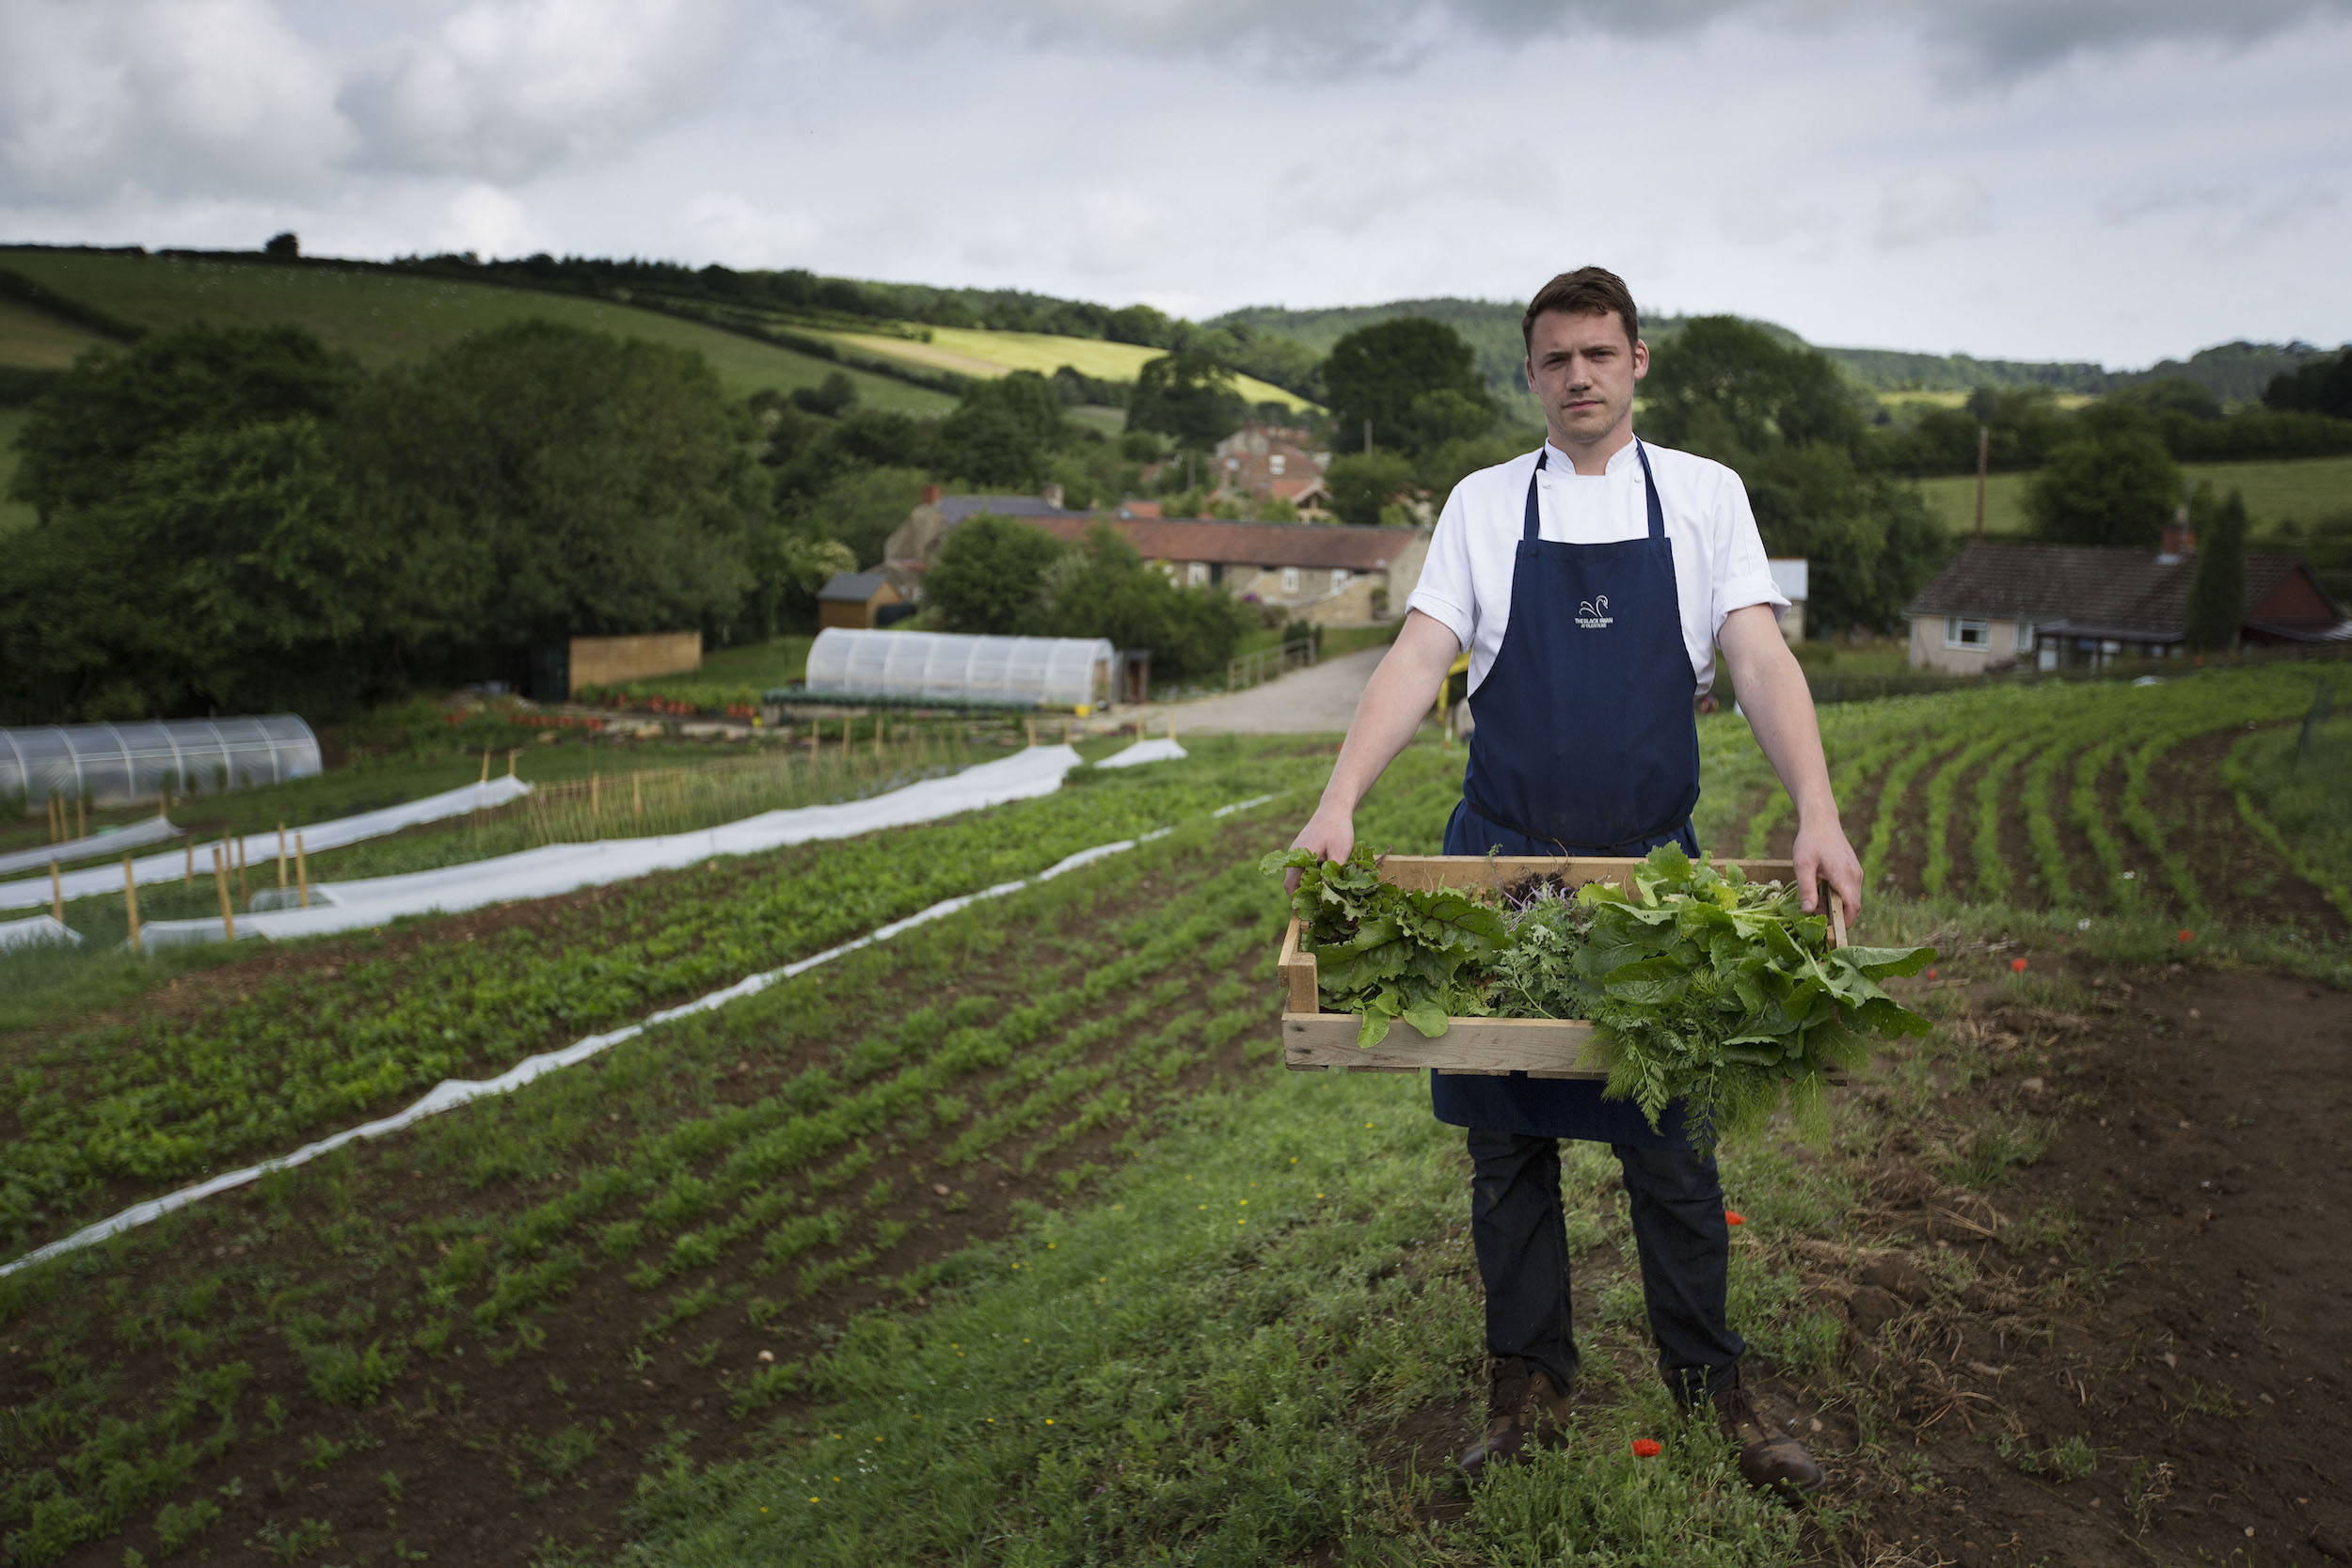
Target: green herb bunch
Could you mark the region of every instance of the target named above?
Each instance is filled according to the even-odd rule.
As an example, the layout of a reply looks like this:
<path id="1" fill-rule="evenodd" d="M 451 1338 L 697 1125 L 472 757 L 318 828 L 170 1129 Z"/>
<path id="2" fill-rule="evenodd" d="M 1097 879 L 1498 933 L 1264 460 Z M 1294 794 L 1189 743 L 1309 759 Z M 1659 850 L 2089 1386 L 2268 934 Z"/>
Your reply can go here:
<path id="1" fill-rule="evenodd" d="M 1400 1018 L 1429 1038 L 1446 1033 L 1448 1018 L 1488 1016 L 1486 975 L 1511 943 L 1502 912 L 1454 890 L 1406 890 L 1383 880 L 1371 851 L 1359 845 L 1347 862 L 1327 862 L 1303 847 L 1268 854 L 1260 868 L 1275 876 L 1295 868 L 1301 874 L 1293 903 L 1317 958 L 1320 996 L 1336 1010 L 1360 1013 L 1359 1046 L 1377 1044 Z"/>
<path id="2" fill-rule="evenodd" d="M 1587 1059 L 1609 1071 L 1606 1095 L 1636 1101 L 1655 1130 L 1670 1105 L 1682 1101 L 1686 1131 L 1702 1147 L 1760 1127 L 1788 1095 L 1805 1132 L 1823 1132 L 1822 1074 L 1867 1061 L 1873 1038 L 1927 1033 L 1930 1022 L 1893 1001 L 1876 981 L 1915 973 L 1935 959 L 1933 948 L 1829 947 L 1827 918 L 1804 912 L 1795 887 L 1749 880 L 1736 864 L 1719 871 L 1669 845 L 1653 851 L 1633 874 L 1631 893 L 1606 881 L 1584 884 L 1572 898 L 1541 885 L 1500 910 L 1455 890 L 1408 891 L 1381 881 L 1375 860 L 1360 846 L 1347 863 L 1320 862 L 1305 849 L 1266 856 L 1263 869 L 1301 871 L 1294 904 L 1317 959 L 1322 1001 L 1335 1010 L 1362 1013 L 1359 1044 L 1375 1045 L 1399 1017 L 1428 1038 L 1444 1034 L 1448 1016 L 1586 1019 L 1596 1025 Z"/>

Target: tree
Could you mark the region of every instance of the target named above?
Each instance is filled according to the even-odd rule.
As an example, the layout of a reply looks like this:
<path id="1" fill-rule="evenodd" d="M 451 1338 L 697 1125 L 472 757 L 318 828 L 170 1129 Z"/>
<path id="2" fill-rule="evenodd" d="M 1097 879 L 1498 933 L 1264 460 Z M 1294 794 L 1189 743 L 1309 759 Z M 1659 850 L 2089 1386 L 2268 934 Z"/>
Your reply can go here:
<path id="1" fill-rule="evenodd" d="M 886 539 L 918 504 L 925 475 L 920 468 L 890 466 L 849 468 L 813 497 L 794 497 L 784 504 L 785 515 L 802 531 L 842 544 L 853 557 L 848 570 L 869 569 L 882 562 Z"/>
<path id="2" fill-rule="evenodd" d="M 1171 436 L 1180 448 L 1203 451 L 1242 426 L 1248 405 L 1234 388 L 1234 374 L 1224 366 L 1198 354 L 1175 353 L 1153 359 L 1143 365 L 1129 399 L 1126 427 L 1129 432 L 1159 432 Z"/>
<path id="3" fill-rule="evenodd" d="M 1065 546 L 1044 531 L 1026 523 L 984 514 L 968 519 L 948 533 L 924 580 L 925 598 L 944 630 L 1010 636 L 1034 629 L 1044 607 L 1046 572 L 1061 556 Z"/>
<path id="4" fill-rule="evenodd" d="M 1062 418 L 1062 403 L 1046 378 L 1032 372 L 1015 372 L 995 380 L 974 383 L 963 394 L 957 408 L 940 423 L 937 439 L 937 464 L 944 473 L 977 484 L 1028 489 L 1041 483 L 1047 453 L 1065 439 L 1069 429 Z"/>
<path id="5" fill-rule="evenodd" d="M 2129 387 L 2112 395 L 2119 401 L 2137 404 L 2156 416 L 2170 413 L 2200 420 L 2218 420 L 2224 416 L 2220 402 L 2206 385 L 2185 376 L 2166 376 Z"/>
<path id="6" fill-rule="evenodd" d="M 2154 546 L 2171 517 L 2181 493 L 2181 474 L 2158 437 L 2144 429 L 2120 428 L 2086 436 L 2057 448 L 2028 490 L 2025 505 L 2038 537 L 2050 542 L 2089 545 Z"/>
<path id="7" fill-rule="evenodd" d="M 2198 521 L 2198 552 L 2189 592 L 2185 631 L 2185 645 L 2191 651 L 2222 651 L 2235 647 L 2246 612 L 2245 550 L 2248 518 L 2241 492 L 2233 488 L 2225 501 L 2215 504 L 2211 483 L 2201 484 L 2191 505 L 2192 517 Z"/>
<path id="8" fill-rule="evenodd" d="M 828 372 L 818 387 L 795 388 L 790 394 L 790 401 L 803 411 L 830 418 L 837 418 L 858 400 L 857 386 L 844 371 L 835 370 Z"/>
<path id="9" fill-rule="evenodd" d="M 199 324 L 147 337 L 126 351 L 104 348 L 88 351 L 31 409 L 18 438 L 20 460 L 9 494 L 47 515 L 102 502 L 125 481 L 139 451 L 190 430 L 222 431 L 304 416 L 332 422 L 362 379 L 356 361 L 328 350 L 317 337 L 296 326 L 219 327 Z"/>
<path id="10" fill-rule="evenodd" d="M 2352 344 L 2333 355 L 2318 357 L 2275 376 L 2262 395 L 2265 406 L 2277 411 L 2319 413 L 2341 419 L 2352 419 Z"/>
<path id="11" fill-rule="evenodd" d="M 288 260 L 299 258 L 300 250 L 297 233 L 288 230 L 274 234 L 264 245 L 263 253 L 269 257 Z"/>
<path id="12" fill-rule="evenodd" d="M 1481 434 L 1492 421 L 1495 412 L 1470 347 L 1451 326 L 1422 317 L 1398 317 L 1359 328 L 1337 341 L 1323 367 L 1323 379 L 1333 419 L 1336 451 L 1362 451 L 1366 420 L 1371 422 L 1373 446 L 1417 453 L 1446 441 Z"/>
<path id="13" fill-rule="evenodd" d="M 1036 627 L 1052 635 L 1107 638 L 1116 647 L 1151 649 L 1155 678 L 1179 679 L 1222 670 L 1253 617 L 1220 588 L 1180 587 L 1165 572 L 1144 562 L 1136 547 L 1107 524 L 1096 524 L 1079 547 L 1064 551 L 1044 575 L 1044 607 Z"/>
<path id="14" fill-rule="evenodd" d="M 1401 452 L 1376 449 L 1373 451 L 1347 453 L 1335 457 L 1326 473 L 1326 487 L 1331 499 L 1331 510 L 1343 523 L 1368 525 L 1378 523 L 1383 507 L 1413 489 L 1416 478 L 1414 464 Z"/>
<path id="15" fill-rule="evenodd" d="M 386 372 L 356 402 L 338 446 L 354 489 L 357 521 L 383 544 L 389 570 L 370 626 L 412 669 L 499 652 L 509 658 L 570 635 L 702 627 L 724 638 L 752 579 L 745 555 L 768 511 L 754 478 L 749 411 L 727 404 L 707 363 L 692 353 L 533 320 L 474 333 L 421 362 Z"/>
<path id="16" fill-rule="evenodd" d="M 1763 545 L 1770 555 L 1805 558 L 1811 564 L 1807 626 L 1823 631 L 1861 626 L 1883 629 L 1900 624 L 1902 607 L 1934 574 L 1951 550 L 1950 539 L 1915 487 L 1858 470 L 1848 450 L 1821 442 L 1800 447 L 1783 444 L 1744 461 L 1742 471 Z"/>
<path id="17" fill-rule="evenodd" d="M 1104 337 L 1112 341 L 1165 349 L 1174 345 L 1175 325 L 1164 313 L 1147 305 L 1137 304 L 1110 312 L 1104 324 Z"/>
<path id="18" fill-rule="evenodd" d="M 1720 448 L 1756 452 L 1777 441 L 1799 445 L 1819 442 L 1851 448 L 1862 435 L 1863 423 L 1855 397 L 1835 362 L 1820 351 L 1783 341 L 1760 326 L 1729 315 L 1692 317 L 1672 341 L 1654 351 L 1649 372 L 1641 387 L 1643 431 L 1663 444 L 1722 456 Z"/>

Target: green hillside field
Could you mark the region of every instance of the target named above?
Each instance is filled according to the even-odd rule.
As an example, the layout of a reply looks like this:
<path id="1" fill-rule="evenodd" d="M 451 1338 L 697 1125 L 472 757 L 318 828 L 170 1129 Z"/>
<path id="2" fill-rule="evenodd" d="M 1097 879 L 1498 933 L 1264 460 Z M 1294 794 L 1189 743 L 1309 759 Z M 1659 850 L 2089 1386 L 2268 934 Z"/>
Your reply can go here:
<path id="1" fill-rule="evenodd" d="M 2210 481 L 2221 493 L 2235 488 L 2243 494 L 2256 535 L 2267 534 L 2287 519 L 2308 524 L 2325 515 L 2352 510 L 2352 455 L 2303 459 L 2182 465 L 2183 471 L 2192 482 Z M 1990 475 L 1986 486 L 1986 531 L 1988 534 L 2024 535 L 2028 530 L 2023 503 L 2032 474 L 2021 472 Z M 1939 476 L 1919 482 L 1929 504 L 1955 534 L 1964 535 L 1974 531 L 1974 476 Z"/>
<path id="2" fill-rule="evenodd" d="M 329 266 L 0 248 L 0 264 L 100 310 L 154 329 L 199 320 L 248 325 L 294 322 L 373 367 L 421 356 L 469 331 L 532 317 L 696 351 L 704 355 L 732 395 L 816 386 L 840 366 L 709 326 L 610 302 L 465 282 Z M 0 316 L 0 365 L 56 364 L 57 323 L 22 309 Z M 915 414 L 943 413 L 954 403 L 943 393 L 849 369 L 865 404 Z"/>
<path id="3" fill-rule="evenodd" d="M 1134 382 L 1145 363 L 1163 355 L 1160 349 L 1103 340 L 1031 333 L 931 326 L 926 342 L 888 335 L 832 332 L 823 335 L 863 354 L 894 358 L 922 369 L 991 378 L 1023 369 L 1048 375 L 1065 364 L 1085 375 L 1104 380 Z M 1295 410 L 1314 406 L 1294 393 L 1253 377 L 1239 374 L 1234 381 L 1238 392 L 1251 402 L 1279 402 Z"/>
<path id="4" fill-rule="evenodd" d="M 107 341 L 80 325 L 60 320 L 13 298 L 0 297 L 0 365 L 39 370 L 65 369 L 84 350 Z"/>
<path id="5" fill-rule="evenodd" d="M 0 406 L 0 534 L 31 523 L 36 515 L 30 507 L 7 500 L 5 497 L 18 463 L 15 442 L 26 415 L 24 408 Z"/>

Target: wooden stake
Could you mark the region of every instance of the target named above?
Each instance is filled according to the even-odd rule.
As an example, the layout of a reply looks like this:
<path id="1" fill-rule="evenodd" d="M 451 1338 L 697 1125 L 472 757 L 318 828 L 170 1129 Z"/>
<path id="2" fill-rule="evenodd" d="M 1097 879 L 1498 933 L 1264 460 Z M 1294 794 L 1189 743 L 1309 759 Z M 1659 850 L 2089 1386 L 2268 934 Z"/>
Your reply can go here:
<path id="1" fill-rule="evenodd" d="M 591 811 L 592 826 L 600 823 L 600 774 L 592 773 L 591 785 Z"/>
<path id="2" fill-rule="evenodd" d="M 517 749 L 510 749 L 508 754 L 508 768 L 507 776 L 511 779 L 516 778 L 516 760 L 517 753 Z"/>
<path id="3" fill-rule="evenodd" d="M 286 832 L 282 821 L 278 826 L 278 854 L 277 858 L 278 884 L 282 892 L 288 885 L 288 857 Z"/>
<path id="4" fill-rule="evenodd" d="M 304 853 L 302 833 L 297 832 L 295 836 L 295 861 L 299 901 L 300 907 L 309 908 L 307 881 L 307 863 Z"/>
<path id="5" fill-rule="evenodd" d="M 490 749 L 485 747 L 482 759 L 480 784 L 486 784 L 488 776 Z"/>
<path id="6" fill-rule="evenodd" d="M 135 951 L 140 945 L 140 921 L 137 908 L 135 883 L 132 856 L 126 853 L 123 860 L 125 881 L 125 893 L 129 942 Z"/>
<path id="7" fill-rule="evenodd" d="M 213 851 L 214 865 L 218 901 L 224 923 L 225 939 L 232 942 L 235 938 L 231 902 L 228 887 L 227 865 L 221 847 L 216 845 Z"/>
<path id="8" fill-rule="evenodd" d="M 185 851 L 185 864 L 183 870 L 183 886 L 192 885 L 193 870 L 193 838 L 192 834 L 183 834 L 183 845 Z"/>
<path id="9" fill-rule="evenodd" d="M 641 819 L 643 816 L 642 786 L 642 773 L 631 774 L 632 816 Z"/>
<path id="10" fill-rule="evenodd" d="M 63 923 L 63 909 L 60 879 L 57 863 L 54 858 L 50 863 L 50 869 L 53 887 L 53 916 L 61 926 Z"/>
<path id="11" fill-rule="evenodd" d="M 1025 726 L 1027 745 L 1033 749 L 1037 744 L 1037 734 L 1036 721 L 1034 718 L 1025 719 Z"/>
<path id="12" fill-rule="evenodd" d="M 246 841 L 243 834 L 236 841 L 236 850 L 238 883 L 238 895 L 240 903 L 249 903 L 249 887 L 247 878 L 247 863 Z"/>

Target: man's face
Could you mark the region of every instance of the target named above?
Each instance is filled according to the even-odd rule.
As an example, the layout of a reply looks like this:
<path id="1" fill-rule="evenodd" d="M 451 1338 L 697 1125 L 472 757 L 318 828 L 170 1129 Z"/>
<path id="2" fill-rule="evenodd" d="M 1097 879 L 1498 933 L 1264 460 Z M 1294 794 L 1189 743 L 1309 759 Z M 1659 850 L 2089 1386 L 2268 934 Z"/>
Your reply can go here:
<path id="1" fill-rule="evenodd" d="M 1617 313 L 1574 313 L 1553 310 L 1537 317 L 1529 341 L 1528 380 L 1543 405 L 1551 440 L 1564 448 L 1593 443 L 1612 434 L 1629 419 L 1636 382 L 1645 376 L 1649 363 L 1645 343 L 1630 341 Z"/>

